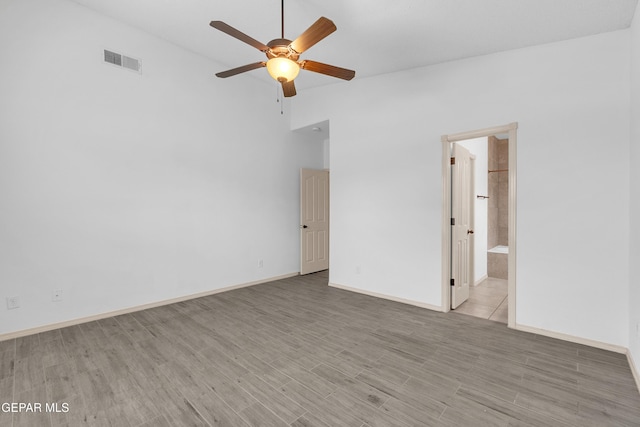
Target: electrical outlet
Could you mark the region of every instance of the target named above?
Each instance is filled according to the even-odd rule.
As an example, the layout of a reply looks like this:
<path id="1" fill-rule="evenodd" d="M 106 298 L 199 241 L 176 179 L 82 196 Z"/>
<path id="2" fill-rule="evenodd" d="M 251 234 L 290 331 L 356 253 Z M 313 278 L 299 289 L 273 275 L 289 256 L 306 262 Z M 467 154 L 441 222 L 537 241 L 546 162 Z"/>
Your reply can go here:
<path id="1" fill-rule="evenodd" d="M 263 260 L 261 258 L 258 262 L 258 268 L 263 268 L 264 266 Z"/>
<path id="2" fill-rule="evenodd" d="M 636 328 L 636 333 L 638 338 L 640 339 L 640 320 L 638 323 L 637 321 Z"/>
<path id="3" fill-rule="evenodd" d="M 361 275 L 361 268 L 360 266 L 356 266 L 355 271 L 355 273 L 359 275 L 360 273 Z"/>
<path id="4" fill-rule="evenodd" d="M 6 298 L 7 308 L 8 310 L 13 309 L 19 308 L 20 306 L 19 297 L 15 296 L 13 297 L 8 297 Z"/>
<path id="5" fill-rule="evenodd" d="M 57 302 L 62 301 L 63 290 L 54 290 L 52 294 L 52 300 L 53 302 Z"/>

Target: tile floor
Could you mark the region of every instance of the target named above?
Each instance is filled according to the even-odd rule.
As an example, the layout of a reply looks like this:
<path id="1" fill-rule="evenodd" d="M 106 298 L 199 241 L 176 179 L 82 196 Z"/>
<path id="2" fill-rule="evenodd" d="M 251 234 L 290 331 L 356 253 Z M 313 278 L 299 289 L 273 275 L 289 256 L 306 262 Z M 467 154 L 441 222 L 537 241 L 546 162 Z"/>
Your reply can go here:
<path id="1" fill-rule="evenodd" d="M 456 309 L 456 312 L 499 322 L 507 324 L 507 280 L 495 278 L 487 278 L 476 286 L 471 287 L 469 299 Z"/>
<path id="2" fill-rule="evenodd" d="M 141 427 L 220 426 L 247 427 L 370 427 L 465 427 L 469 426 L 586 427 L 640 426 L 640 396 L 626 355 L 510 329 L 506 325 L 453 312 L 442 313 L 327 286 L 328 271 L 270 282 L 0 342 L 0 402 L 30 403 L 48 402 L 59 411 L 5 412 L 0 408 L 0 427 L 101 427 L 106 426 Z M 476 288 L 484 292 L 497 284 L 492 283 Z"/>

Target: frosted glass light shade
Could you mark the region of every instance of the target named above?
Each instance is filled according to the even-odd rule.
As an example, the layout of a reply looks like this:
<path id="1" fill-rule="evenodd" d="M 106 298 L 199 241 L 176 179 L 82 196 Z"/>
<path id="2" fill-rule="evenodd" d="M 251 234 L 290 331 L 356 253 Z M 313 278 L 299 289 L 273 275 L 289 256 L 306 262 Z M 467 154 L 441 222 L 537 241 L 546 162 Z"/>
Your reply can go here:
<path id="1" fill-rule="evenodd" d="M 282 82 L 283 80 L 287 82 L 292 81 L 296 78 L 298 74 L 300 69 L 299 65 L 295 62 L 287 58 L 283 57 L 276 57 L 268 60 L 266 66 L 269 73 L 275 80 Z"/>

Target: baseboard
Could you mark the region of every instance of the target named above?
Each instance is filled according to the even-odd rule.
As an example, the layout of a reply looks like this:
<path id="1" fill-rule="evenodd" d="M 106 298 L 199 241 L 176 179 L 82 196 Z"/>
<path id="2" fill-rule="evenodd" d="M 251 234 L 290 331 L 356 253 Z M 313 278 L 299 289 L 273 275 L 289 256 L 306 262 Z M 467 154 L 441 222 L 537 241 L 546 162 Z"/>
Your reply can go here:
<path id="1" fill-rule="evenodd" d="M 556 332 L 537 328 L 524 325 L 516 324 L 515 329 L 521 331 L 540 335 L 597 348 L 622 354 L 628 354 L 628 348 L 598 341 Z M 441 306 L 437 306 L 420 302 L 368 291 L 339 284 L 335 283 L 329 283 L 329 286 L 349 291 L 389 300 L 441 312 L 443 311 Z M 630 361 L 636 382 L 639 382 L 638 372 Z"/>
<path id="2" fill-rule="evenodd" d="M 640 374 L 635 364 L 629 349 L 625 347 L 606 343 L 574 336 L 546 330 L 517 324 L 515 329 L 521 331 L 541 335 L 566 341 L 584 345 L 626 355 L 634 379 L 639 392 L 640 392 Z"/>
<path id="3" fill-rule="evenodd" d="M 517 324 L 514 329 L 521 331 L 558 339 L 588 346 L 617 353 L 624 354 L 628 354 L 628 349 L 625 347 L 588 339 L 570 335 L 533 327 Z"/>
<path id="4" fill-rule="evenodd" d="M 80 324 L 144 310 L 203 297 L 233 290 L 297 276 L 300 273 L 296 272 L 259 280 L 203 292 L 141 305 L 118 310 L 70 320 L 17 331 L 4 334 L 0 334 L 0 341 L 22 337 Z"/>
<path id="5" fill-rule="evenodd" d="M 485 280 L 488 279 L 488 275 L 486 274 L 479 278 L 481 279 L 476 280 L 473 286 L 477 286 Z"/>
<path id="6" fill-rule="evenodd" d="M 629 349 L 627 352 L 627 358 L 634 378 L 639 392 L 640 392 L 640 373 L 637 368 L 634 362 L 634 360 L 630 351 Z"/>
<path id="7" fill-rule="evenodd" d="M 339 284 L 330 282 L 329 286 L 340 289 L 370 296 L 388 300 L 401 303 L 419 307 L 424 308 L 435 311 L 442 312 L 442 307 L 407 299 L 395 297 L 389 295 L 372 292 Z"/>

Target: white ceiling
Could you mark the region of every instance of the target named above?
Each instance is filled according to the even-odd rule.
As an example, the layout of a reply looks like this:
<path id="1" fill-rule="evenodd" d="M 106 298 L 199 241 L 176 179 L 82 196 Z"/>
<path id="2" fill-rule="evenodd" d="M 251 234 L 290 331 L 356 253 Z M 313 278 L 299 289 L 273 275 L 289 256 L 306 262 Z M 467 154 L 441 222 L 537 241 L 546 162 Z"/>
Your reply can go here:
<path id="1" fill-rule="evenodd" d="M 356 79 L 386 73 L 491 53 L 629 28 L 638 0 L 303 0 L 285 0 L 285 38 L 294 39 L 318 18 L 324 16 L 334 21 L 338 30 L 304 53 L 301 57 L 356 70 Z M 280 0 L 72 0 L 223 64 L 222 69 L 211 69 L 212 76 L 217 72 L 266 59 L 261 52 L 209 26 L 210 20 L 221 20 L 263 43 L 280 37 Z M 303 71 L 296 81 L 297 90 L 341 81 L 333 78 Z M 266 70 L 259 69 L 231 78 L 238 79 L 254 77 L 269 79 Z"/>

